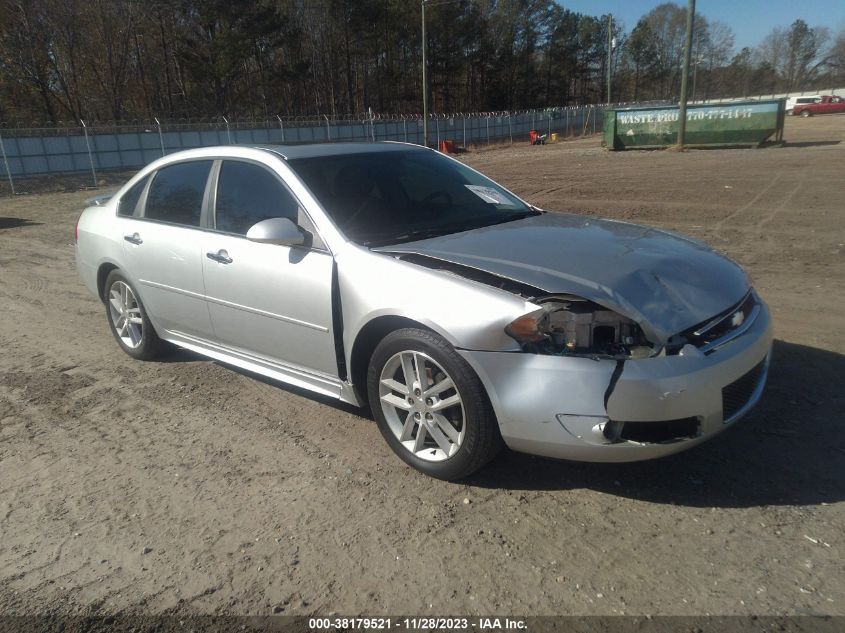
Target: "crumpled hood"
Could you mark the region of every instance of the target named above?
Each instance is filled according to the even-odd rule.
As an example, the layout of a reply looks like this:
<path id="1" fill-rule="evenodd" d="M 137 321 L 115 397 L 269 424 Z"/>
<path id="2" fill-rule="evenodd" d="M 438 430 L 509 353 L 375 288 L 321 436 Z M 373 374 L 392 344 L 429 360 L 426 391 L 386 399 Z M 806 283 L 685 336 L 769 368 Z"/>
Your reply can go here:
<path id="1" fill-rule="evenodd" d="M 535 287 L 549 293 L 572 294 L 595 302 L 636 321 L 652 343 L 663 344 L 673 335 L 714 316 L 740 301 L 749 289 L 748 277 L 736 264 L 699 242 L 661 230 L 621 222 L 588 218 L 567 214 L 548 213 L 521 220 L 479 229 L 375 249 L 387 253 L 414 253 L 478 269 Z"/>

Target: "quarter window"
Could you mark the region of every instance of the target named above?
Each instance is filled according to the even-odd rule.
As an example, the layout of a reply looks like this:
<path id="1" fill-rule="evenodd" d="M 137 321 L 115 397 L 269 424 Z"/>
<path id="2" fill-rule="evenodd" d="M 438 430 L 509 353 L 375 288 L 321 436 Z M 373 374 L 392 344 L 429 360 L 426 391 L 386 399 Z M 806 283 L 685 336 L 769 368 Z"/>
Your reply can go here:
<path id="1" fill-rule="evenodd" d="M 221 167 L 217 188 L 215 226 L 218 230 L 243 235 L 255 224 L 269 218 L 285 217 L 297 224 L 299 206 L 296 200 L 278 178 L 266 169 L 250 163 L 234 161 L 224 161 Z"/>
<path id="2" fill-rule="evenodd" d="M 160 169 L 156 174 L 148 192 L 144 216 L 148 219 L 159 220 L 189 226 L 200 226 L 204 193 L 212 161 L 195 161 L 175 164 Z"/>
<path id="3" fill-rule="evenodd" d="M 139 200 L 147 183 L 148 178 L 144 178 L 128 190 L 121 198 L 118 204 L 117 215 L 129 217 L 135 215 L 136 208 Z"/>

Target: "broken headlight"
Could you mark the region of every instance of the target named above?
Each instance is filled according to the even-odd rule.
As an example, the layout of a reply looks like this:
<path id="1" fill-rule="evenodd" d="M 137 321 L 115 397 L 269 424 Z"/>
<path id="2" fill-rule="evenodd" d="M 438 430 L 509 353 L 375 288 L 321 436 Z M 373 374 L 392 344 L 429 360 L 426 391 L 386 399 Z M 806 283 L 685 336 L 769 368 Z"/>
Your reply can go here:
<path id="1" fill-rule="evenodd" d="M 545 354 L 612 358 L 643 358 L 652 355 L 653 349 L 651 343 L 646 340 L 639 325 L 627 318 L 592 302 L 573 298 L 549 297 L 539 301 L 541 308 L 516 319 L 505 327 L 505 332 L 519 343 L 526 352 Z"/>

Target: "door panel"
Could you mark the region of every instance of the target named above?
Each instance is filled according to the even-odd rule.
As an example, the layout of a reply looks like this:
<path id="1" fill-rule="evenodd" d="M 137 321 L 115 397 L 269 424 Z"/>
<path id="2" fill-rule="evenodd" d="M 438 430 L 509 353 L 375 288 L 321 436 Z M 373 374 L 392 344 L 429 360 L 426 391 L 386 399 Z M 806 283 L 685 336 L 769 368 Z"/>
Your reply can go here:
<path id="1" fill-rule="evenodd" d="M 216 340 L 222 344 L 263 358 L 337 376 L 337 367 L 332 326 L 332 310 L 331 287 L 333 260 L 329 254 L 301 248 L 255 243 L 241 237 L 206 232 L 202 250 L 202 266 L 208 304 Z"/>
<path id="2" fill-rule="evenodd" d="M 165 329 L 210 339 L 213 333 L 207 305 L 204 299 L 205 292 L 202 275 L 201 248 L 204 233 L 200 230 L 128 218 L 120 218 L 118 222 L 124 238 L 137 236 L 141 242 L 137 244 L 124 239 L 125 265 L 130 276 L 135 282 L 143 304 L 157 326 Z"/>
<path id="3" fill-rule="evenodd" d="M 199 228 L 202 222 L 203 209 L 207 207 L 207 192 L 212 163 L 209 159 L 179 162 L 160 168 L 146 187 L 140 182 L 127 193 L 126 202 L 120 201 L 118 223 L 122 232 L 127 271 L 136 284 L 141 300 L 157 327 L 206 338 L 212 336 L 211 322 L 204 296 L 205 292 L 202 275 L 201 251 L 203 231 Z"/>

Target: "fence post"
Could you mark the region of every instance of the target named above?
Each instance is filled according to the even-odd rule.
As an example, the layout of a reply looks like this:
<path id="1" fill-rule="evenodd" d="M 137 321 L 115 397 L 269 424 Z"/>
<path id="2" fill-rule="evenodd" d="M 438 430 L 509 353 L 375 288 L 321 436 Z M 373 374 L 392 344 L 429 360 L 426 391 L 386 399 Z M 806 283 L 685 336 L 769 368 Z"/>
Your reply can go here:
<path id="1" fill-rule="evenodd" d="M 10 185 L 11 191 L 12 196 L 16 195 L 13 181 L 3 143 L 2 134 L 0 134 L 0 152 L 2 152 L 2 157 L 4 162 L 5 168 Z"/>
<path id="2" fill-rule="evenodd" d="M 228 120 L 225 116 L 221 116 L 224 121 L 226 126 L 228 144 L 232 144 L 230 132 L 230 128 Z"/>
<path id="3" fill-rule="evenodd" d="M 326 121 L 327 139 L 329 141 L 331 141 L 331 137 L 329 120 L 327 115 L 324 114 L 323 116 Z"/>
<path id="4" fill-rule="evenodd" d="M 279 115 L 275 115 L 279 123 L 281 134 L 281 140 L 283 144 L 285 142 L 284 129 L 283 122 L 280 116 Z"/>
<path id="5" fill-rule="evenodd" d="M 164 147 L 162 131 L 160 122 L 158 118 L 154 117 L 157 126 L 162 156 L 165 156 L 165 147 Z"/>
<path id="6" fill-rule="evenodd" d="M 513 138 L 512 127 L 511 114 L 512 113 L 508 112 L 508 119 L 509 129 L 510 143 L 511 147 L 513 144 Z"/>
<path id="7" fill-rule="evenodd" d="M 536 130 L 535 123 L 535 112 L 536 111 L 532 110 L 532 115 L 531 128 L 532 130 Z"/>
<path id="8" fill-rule="evenodd" d="M 489 113 L 486 118 L 486 125 L 487 143 L 488 148 L 490 144 L 490 137 L 489 124 L 490 118 Z"/>
<path id="9" fill-rule="evenodd" d="M 407 130 L 407 121 L 404 115 L 402 117 L 403 122 L 404 142 L 408 143 Z"/>
<path id="10" fill-rule="evenodd" d="M 566 113 L 566 119 L 565 123 L 566 135 L 565 135 L 567 138 L 572 135 L 570 133 L 571 131 L 569 123 L 569 108 L 567 107 L 565 111 Z"/>
<path id="11" fill-rule="evenodd" d="M 96 188 L 97 184 L 97 180 L 95 168 L 88 135 L 87 131 L 87 127 L 84 121 L 80 119 L 80 122 L 83 128 L 91 169 L 93 180 L 93 184 Z"/>
<path id="12" fill-rule="evenodd" d="M 552 113 L 548 111 L 547 112 L 547 117 L 548 129 L 547 136 L 549 140 L 550 142 L 551 140 L 551 117 Z"/>
<path id="13" fill-rule="evenodd" d="M 466 127 L 466 118 L 465 114 L 462 118 L 463 122 L 463 147 L 465 150 L 467 146 Z"/>
<path id="14" fill-rule="evenodd" d="M 439 118 L 435 117 L 436 131 L 437 146 L 439 150 L 440 144 L 440 135 L 439 122 Z"/>
<path id="15" fill-rule="evenodd" d="M 0 134 L 0 150 L 3 154 L 3 164 L 6 165 L 6 174 L 9 178 L 9 185 L 12 189 L 12 195 L 15 196 L 15 182 L 12 178 L 12 171 L 9 167 L 9 161 L 6 157 L 6 148 L 3 144 L 3 136 L 4 135 Z"/>

